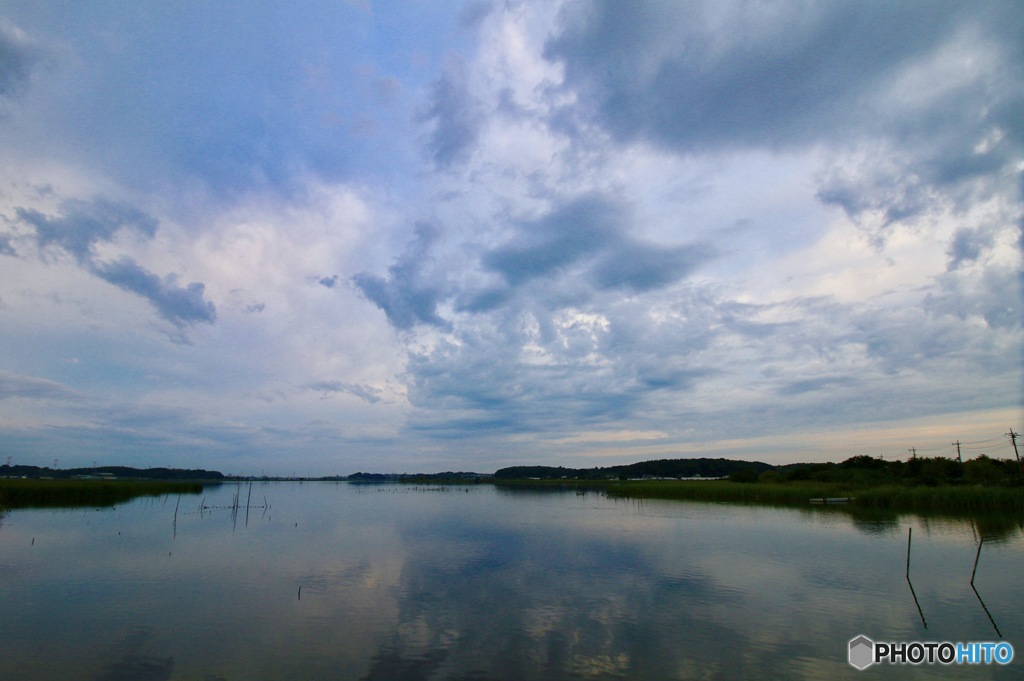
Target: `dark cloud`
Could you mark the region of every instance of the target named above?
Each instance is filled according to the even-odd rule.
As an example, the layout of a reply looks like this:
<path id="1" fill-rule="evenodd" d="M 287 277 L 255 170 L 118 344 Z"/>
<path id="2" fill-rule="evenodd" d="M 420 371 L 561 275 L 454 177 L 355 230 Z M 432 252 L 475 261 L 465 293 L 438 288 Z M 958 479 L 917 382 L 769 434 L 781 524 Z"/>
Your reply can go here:
<path id="1" fill-rule="evenodd" d="M 569 119 L 594 121 L 621 142 L 641 141 L 682 154 L 750 149 L 791 150 L 829 143 L 849 152 L 863 143 L 867 160 L 860 169 L 832 168 L 818 196 L 855 216 L 869 209 L 882 211 L 890 222 L 915 215 L 934 203 L 933 189 L 953 187 L 1015 167 L 1024 141 L 1024 11 L 1014 0 L 973 3 L 912 1 L 899 3 L 851 0 L 813 4 L 786 2 L 759 6 L 746 3 L 668 3 L 642 0 L 627 2 L 570 2 L 561 15 L 561 30 L 549 39 L 544 55 L 565 66 L 565 87 L 578 95 L 578 110 L 558 112 L 551 122 L 556 129 L 570 130 Z"/>
<path id="2" fill-rule="evenodd" d="M 457 304 L 456 309 L 461 312 L 479 313 L 493 310 L 507 303 L 512 295 L 511 289 L 507 287 L 492 287 L 481 291 L 474 292 L 465 299 L 461 301 Z"/>
<path id="3" fill-rule="evenodd" d="M 594 280 L 600 288 L 624 288 L 639 292 L 662 288 L 678 281 L 715 256 L 716 252 L 707 245 L 665 248 L 635 242 L 625 244 L 608 254 L 597 263 L 593 271 Z"/>
<path id="4" fill-rule="evenodd" d="M 511 242 L 489 252 L 482 259 L 486 268 L 499 273 L 513 286 L 538 277 L 549 275 L 607 248 L 623 228 L 624 212 L 620 206 L 601 197 L 591 196 L 576 199 L 558 208 L 539 220 L 521 225 L 519 236 Z"/>
<path id="5" fill-rule="evenodd" d="M 179 327 L 199 322 L 212 323 L 216 321 L 216 311 L 212 302 L 206 301 L 204 297 L 205 285 L 196 281 L 182 287 L 177 284 L 177 275 L 171 274 L 162 278 L 150 272 L 128 257 L 123 257 L 115 261 L 92 264 L 91 270 L 100 278 L 126 291 L 137 294 L 147 299 L 154 307 L 161 317 Z"/>
<path id="6" fill-rule="evenodd" d="M 833 377 L 821 377 L 810 379 L 799 380 L 790 382 L 778 389 L 778 394 L 785 396 L 799 395 L 804 393 L 820 391 L 835 386 L 848 386 L 855 383 L 854 377 L 848 376 L 837 376 Z"/>
<path id="7" fill-rule="evenodd" d="M 979 230 L 967 228 L 961 228 L 955 233 L 947 253 L 949 257 L 948 271 L 958 269 L 961 265 L 977 261 L 983 252 L 991 248 L 994 242 L 993 236 L 989 233 Z"/>
<path id="8" fill-rule="evenodd" d="M 482 261 L 486 268 L 501 274 L 510 286 L 517 286 L 536 278 L 557 275 L 577 265 L 584 267 L 584 280 L 597 289 L 624 288 L 639 292 L 662 288 L 675 283 L 716 255 L 714 251 L 706 246 L 667 247 L 642 242 L 629 235 L 632 217 L 622 205 L 605 197 L 591 195 L 572 200 L 556 208 L 539 220 L 521 225 L 517 237 L 508 243 L 485 254 Z M 487 303 L 500 299 L 499 292 L 492 291 L 469 306 L 478 309 L 486 309 Z"/>
<path id="9" fill-rule="evenodd" d="M 637 377 L 645 389 L 664 389 L 674 391 L 689 391 L 702 379 L 712 377 L 720 374 L 720 370 L 708 369 L 692 369 L 676 366 L 672 366 L 669 362 L 663 361 L 655 363 L 648 357 L 637 371 Z"/>
<path id="10" fill-rule="evenodd" d="M 433 127 L 427 146 L 433 160 L 440 168 L 446 168 L 468 159 L 477 142 L 485 119 L 479 105 L 473 98 L 470 92 L 466 65 L 460 60 L 452 58 L 443 74 L 432 86 L 429 106 L 419 117 L 422 122 L 433 122 Z"/>
<path id="11" fill-rule="evenodd" d="M 56 246 L 70 253 L 81 264 L 88 264 L 94 256 L 93 247 L 100 242 L 110 241 L 118 231 L 124 229 L 133 230 L 147 237 L 154 236 L 158 224 L 155 219 L 134 207 L 101 199 L 96 199 L 89 201 L 71 200 L 61 204 L 62 215 L 55 217 L 48 216 L 32 209 L 16 208 L 16 215 L 21 221 L 35 228 L 36 238 L 41 249 Z"/>
<path id="12" fill-rule="evenodd" d="M 948 272 L 938 277 L 939 288 L 926 298 L 924 309 L 935 319 L 951 319 L 958 325 L 957 333 L 951 335 L 958 342 L 963 344 L 964 352 L 969 347 L 973 353 L 986 349 L 987 345 L 970 321 L 983 320 L 989 329 L 1016 332 L 1024 326 L 1024 305 L 1021 296 L 1023 290 L 1020 272 L 1017 268 L 989 266 L 978 280 L 958 277 L 956 272 Z M 999 356 L 1000 363 L 1009 359 L 1012 366 L 1012 358 Z"/>
<path id="13" fill-rule="evenodd" d="M 342 393 L 351 394 L 373 404 L 381 402 L 381 390 L 372 386 L 351 383 L 339 381 L 318 381 L 309 384 L 305 387 L 312 390 L 326 394 L 335 393 Z"/>
<path id="14" fill-rule="evenodd" d="M 141 296 L 149 301 L 163 318 L 178 327 L 199 322 L 212 323 L 217 319 L 214 304 L 204 299 L 205 285 L 195 281 L 183 287 L 178 285 L 176 275 L 172 274 L 162 278 L 139 265 L 134 259 L 125 256 L 113 261 L 103 262 L 96 259 L 95 248 L 97 244 L 111 241 L 120 230 L 129 230 L 151 239 L 159 226 L 157 220 L 134 207 L 101 199 L 89 201 L 66 201 L 61 204 L 61 216 L 48 216 L 34 209 L 16 208 L 16 215 L 19 220 L 34 228 L 37 245 L 41 251 L 57 248 L 72 255 L 80 266 L 102 279 L 124 290 Z"/>
<path id="15" fill-rule="evenodd" d="M 329 277 L 324 276 L 317 279 L 317 283 L 327 288 L 333 288 L 339 283 L 340 279 L 338 275 L 333 275 Z"/>
<path id="16" fill-rule="evenodd" d="M 365 297 L 385 312 L 390 323 L 398 329 L 407 330 L 418 324 L 447 328 L 449 324 L 437 314 L 437 306 L 443 296 L 443 287 L 430 281 L 426 271 L 430 263 L 429 251 L 437 236 L 437 229 L 428 223 L 417 223 L 415 238 L 406 250 L 388 270 L 388 278 L 383 278 L 366 272 L 357 274 L 351 279 Z"/>
<path id="17" fill-rule="evenodd" d="M 571 3 L 562 16 L 563 31 L 549 41 L 544 55 L 565 65 L 567 85 L 585 94 L 596 118 L 621 139 L 648 139 L 669 148 L 688 151 L 724 145 L 783 146 L 808 144 L 843 133 L 844 128 L 867 126 L 875 112 L 871 110 L 872 94 L 890 83 L 895 72 L 932 52 L 980 14 L 960 3 L 908 2 L 831 2 L 811 6 L 793 1 L 760 8 L 746 4 L 637 2 L 608 1 Z M 980 13 L 986 22 L 1008 13 L 1019 22 L 1010 2 Z"/>

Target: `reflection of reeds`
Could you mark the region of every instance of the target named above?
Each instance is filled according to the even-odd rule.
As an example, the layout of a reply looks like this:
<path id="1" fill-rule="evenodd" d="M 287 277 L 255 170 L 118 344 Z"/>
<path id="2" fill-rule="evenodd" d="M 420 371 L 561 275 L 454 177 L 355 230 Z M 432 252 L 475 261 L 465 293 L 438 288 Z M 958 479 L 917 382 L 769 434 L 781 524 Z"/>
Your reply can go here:
<path id="1" fill-rule="evenodd" d="M 203 488 L 203 483 L 178 481 L 61 480 L 13 479 L 0 479 L 0 506 L 8 508 L 108 506 L 142 496 L 159 496 L 169 494 L 199 494 Z"/>

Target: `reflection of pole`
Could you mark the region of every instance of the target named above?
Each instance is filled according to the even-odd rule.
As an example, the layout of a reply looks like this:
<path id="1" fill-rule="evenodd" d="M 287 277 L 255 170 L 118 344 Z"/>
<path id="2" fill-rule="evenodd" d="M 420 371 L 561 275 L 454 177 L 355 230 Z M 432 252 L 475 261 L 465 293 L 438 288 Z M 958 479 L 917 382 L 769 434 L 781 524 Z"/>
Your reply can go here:
<path id="1" fill-rule="evenodd" d="M 983 537 L 979 538 L 979 543 L 973 568 L 970 583 L 973 588 L 978 561 L 980 557 L 980 553 L 983 543 Z"/>
<path id="2" fill-rule="evenodd" d="M 912 528 L 908 528 L 908 542 L 906 568 L 906 579 L 916 606 L 919 612 L 924 629 L 927 629 L 927 624 L 911 581 L 909 577 L 910 551 L 911 546 Z"/>
<path id="3" fill-rule="evenodd" d="M 975 560 L 971 578 L 970 585 L 999 637 L 1003 638 L 1001 633 L 992 616 L 974 585 L 974 581 L 978 562 L 983 542 L 983 536 L 979 541 L 978 549 Z"/>

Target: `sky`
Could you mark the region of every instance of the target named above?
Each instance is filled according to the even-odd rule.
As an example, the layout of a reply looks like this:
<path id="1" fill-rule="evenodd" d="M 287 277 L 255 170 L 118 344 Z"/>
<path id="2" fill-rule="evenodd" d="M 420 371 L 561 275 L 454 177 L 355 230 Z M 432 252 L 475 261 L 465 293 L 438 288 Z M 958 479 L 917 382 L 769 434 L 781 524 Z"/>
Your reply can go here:
<path id="1" fill-rule="evenodd" d="M 492 471 L 510 465 L 607 466 L 659 458 L 724 457 L 780 463 L 843 460 L 851 456 L 955 456 L 1014 456 L 1006 432 L 1024 430 L 1022 271 L 1024 164 L 1024 3 L 1006 1 L 499 1 L 438 2 L 174 0 L 164 2 L 0 0 L 0 464 L 174 466 L 248 475 L 328 475 L 373 472 Z"/>

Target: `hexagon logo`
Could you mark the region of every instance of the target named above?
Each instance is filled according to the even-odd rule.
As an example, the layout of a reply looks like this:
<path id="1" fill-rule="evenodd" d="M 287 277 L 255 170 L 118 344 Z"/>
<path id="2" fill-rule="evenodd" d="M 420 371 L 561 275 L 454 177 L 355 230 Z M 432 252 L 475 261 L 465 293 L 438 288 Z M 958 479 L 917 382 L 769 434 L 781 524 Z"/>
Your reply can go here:
<path id="1" fill-rule="evenodd" d="M 848 660 L 850 664 L 859 670 L 862 670 L 874 663 L 873 654 L 874 642 L 862 634 L 849 641 L 849 653 Z"/>

